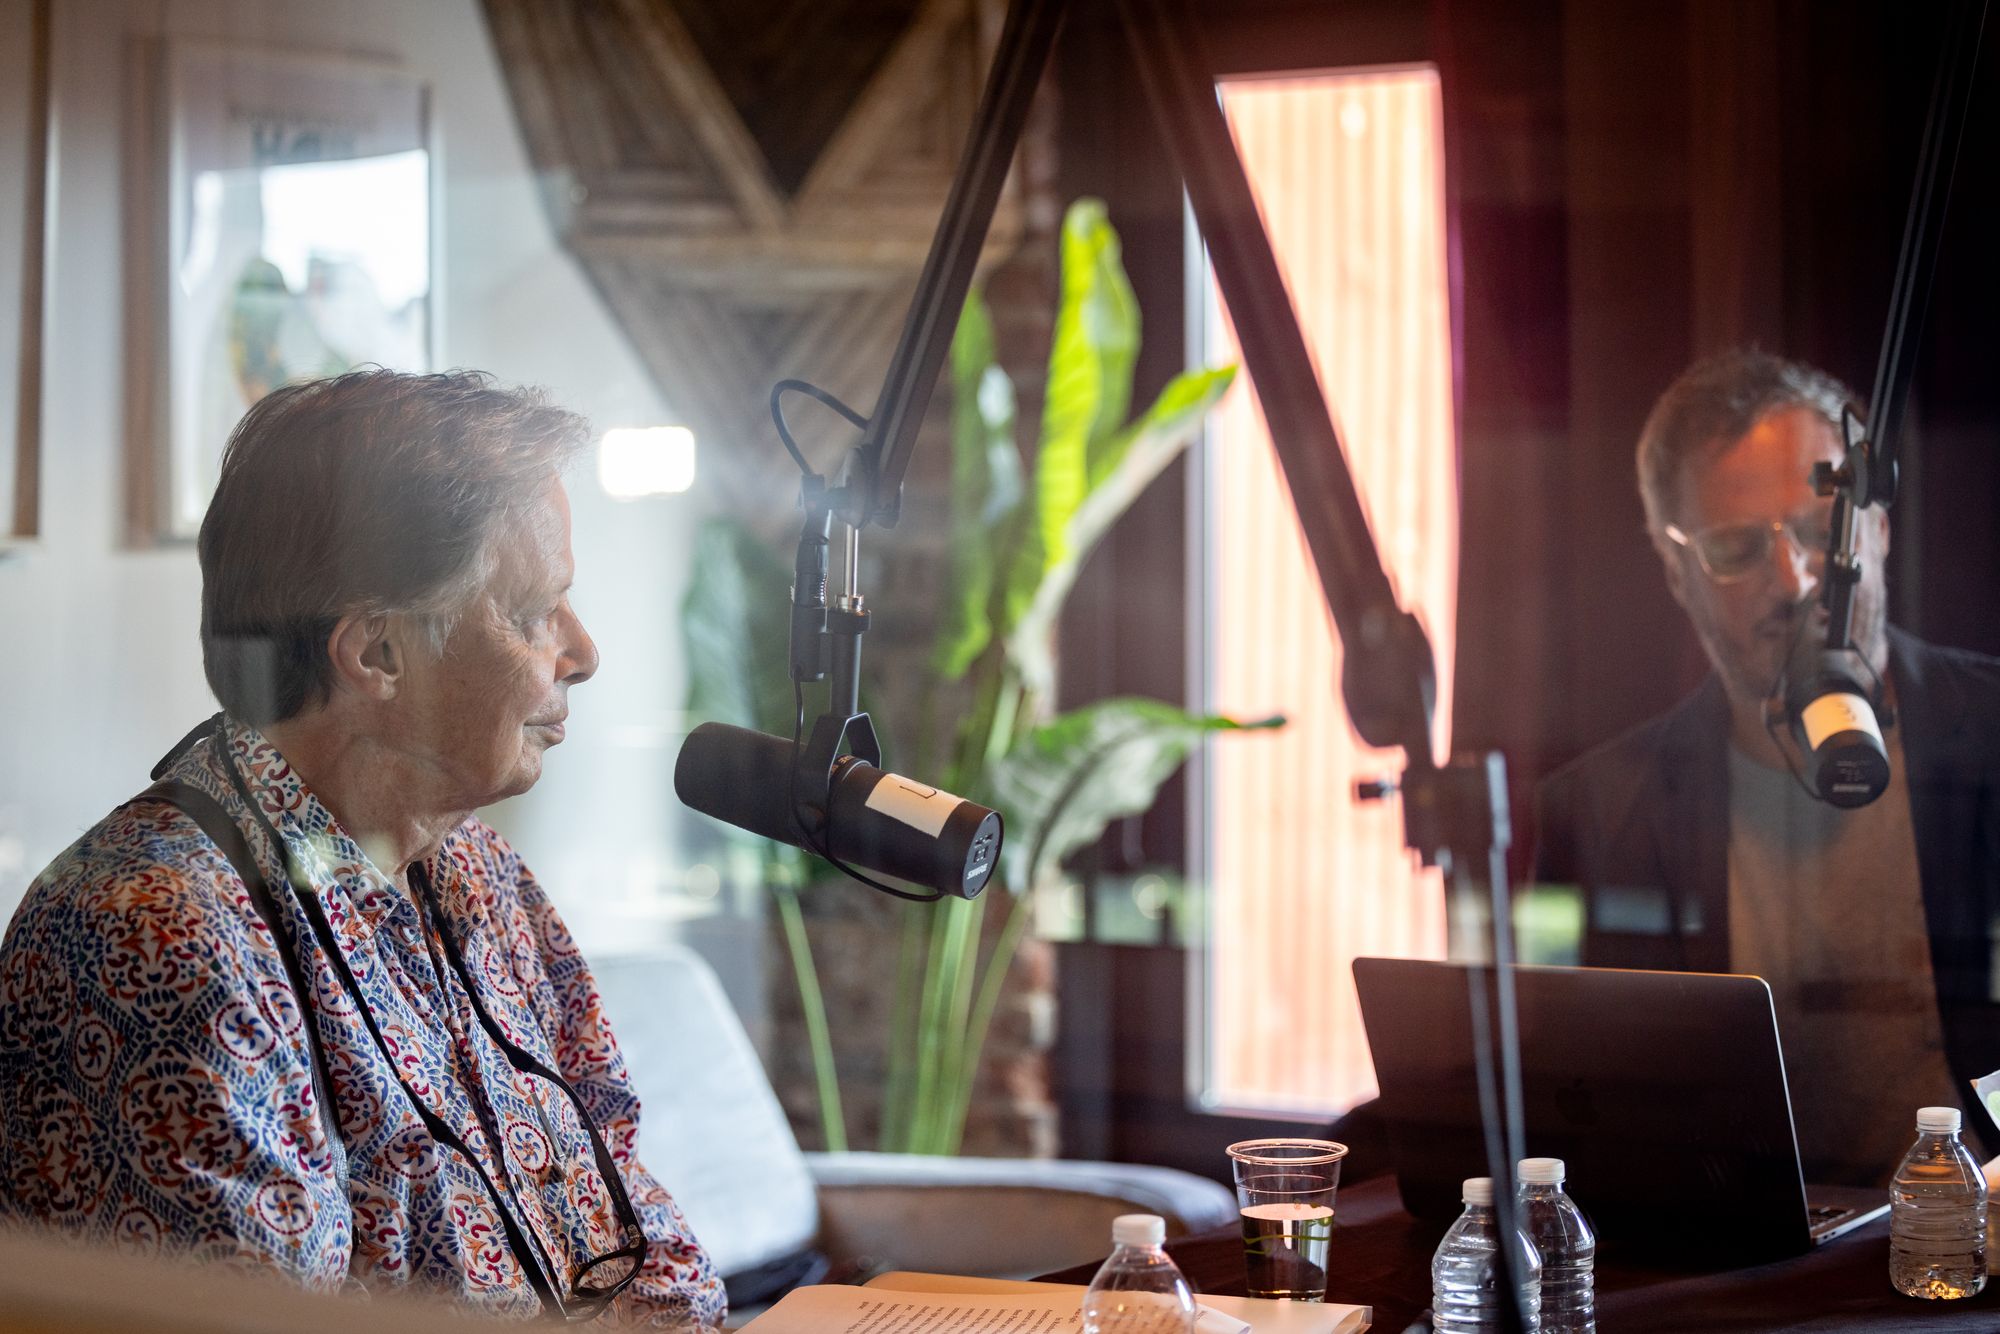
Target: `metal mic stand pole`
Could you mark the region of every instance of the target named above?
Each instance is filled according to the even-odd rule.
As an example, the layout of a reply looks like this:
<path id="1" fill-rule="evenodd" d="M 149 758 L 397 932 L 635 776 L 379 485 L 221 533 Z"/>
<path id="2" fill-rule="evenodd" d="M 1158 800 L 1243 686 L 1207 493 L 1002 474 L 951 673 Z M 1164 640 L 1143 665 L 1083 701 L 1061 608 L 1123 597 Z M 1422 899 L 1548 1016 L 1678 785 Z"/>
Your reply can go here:
<path id="1" fill-rule="evenodd" d="M 1513 1334 L 1526 1329 L 1516 1246 L 1515 1164 L 1521 1155 L 1522 1123 L 1506 850 L 1510 841 L 1504 761 L 1498 753 L 1434 764 L 1432 732 L 1436 663 L 1420 622 L 1399 607 L 1384 570 L 1284 283 L 1216 93 L 1212 63 L 1206 60 L 1187 0 L 1115 0 L 1154 111 L 1179 168 L 1235 327 L 1343 650 L 1342 694 L 1357 732 L 1371 745 L 1402 748 L 1407 762 L 1401 781 L 1406 842 L 1427 864 L 1442 867 L 1460 903 L 1487 890 L 1491 1007 L 1484 968 L 1468 971 L 1469 1003 L 1502 1276 L 1501 1329 Z M 1397 786 L 1377 782 L 1358 795 L 1384 797 Z"/>
<path id="2" fill-rule="evenodd" d="M 1358 790 L 1363 799 L 1376 799 L 1401 790 L 1406 844 L 1445 875 L 1450 900 L 1460 912 L 1485 910 L 1486 956 L 1468 969 L 1468 1004 L 1485 1153 L 1494 1188 L 1495 1216 L 1502 1240 L 1499 1250 L 1507 1299 L 1501 1306 L 1504 1330 L 1524 1330 L 1527 1313 L 1519 1307 L 1519 1255 L 1505 1241 L 1519 1224 L 1514 1175 L 1524 1152 L 1517 1009 L 1513 981 L 1514 950 L 1506 852 L 1512 841 L 1504 758 L 1499 752 L 1457 757 L 1442 768 L 1413 760 L 1399 782 L 1362 783 Z"/>
<path id="3" fill-rule="evenodd" d="M 1483 977 L 1475 969 L 1471 981 L 1490 1172 L 1503 1239 L 1514 1229 L 1513 1162 L 1519 1151 L 1519 1090 L 1504 855 L 1507 841 L 1504 769 L 1497 754 L 1435 766 L 1431 728 L 1436 672 L 1428 640 L 1416 619 L 1399 607 L 1379 557 L 1305 343 L 1217 98 L 1213 75 L 1186 0 L 1113 0 L 1159 123 L 1179 167 L 1231 314 L 1344 655 L 1342 692 L 1356 730 L 1371 745 L 1403 748 L 1408 767 L 1403 780 L 1405 835 L 1427 864 L 1440 865 L 1463 892 L 1484 884 L 1489 894 L 1494 1003 L 1489 1014 Z M 979 108 L 888 374 L 834 512 L 853 527 L 894 525 L 916 432 L 966 296 L 988 224 L 1063 12 L 1062 0 L 1012 0 Z M 1518 1298 L 1519 1255 L 1504 1243 L 1499 1249 L 1507 1290 Z M 1526 1315 L 1510 1300 L 1501 1304 L 1503 1330 L 1518 1334 Z"/>
<path id="4" fill-rule="evenodd" d="M 1861 574 L 1855 556 L 1855 511 L 1874 505 L 1889 508 L 1898 491 L 1899 430 L 1913 373 L 1913 344 L 1922 329 L 1960 145 L 1968 116 L 1988 1 L 1956 0 L 1946 21 L 1892 293 L 1870 401 L 1870 422 L 1864 425 L 1845 409 L 1840 423 L 1844 455 L 1840 464 L 1816 463 L 1810 477 L 1817 493 L 1834 497 L 1823 602 L 1829 613 L 1826 651 L 1851 650 L 1851 594 Z"/>

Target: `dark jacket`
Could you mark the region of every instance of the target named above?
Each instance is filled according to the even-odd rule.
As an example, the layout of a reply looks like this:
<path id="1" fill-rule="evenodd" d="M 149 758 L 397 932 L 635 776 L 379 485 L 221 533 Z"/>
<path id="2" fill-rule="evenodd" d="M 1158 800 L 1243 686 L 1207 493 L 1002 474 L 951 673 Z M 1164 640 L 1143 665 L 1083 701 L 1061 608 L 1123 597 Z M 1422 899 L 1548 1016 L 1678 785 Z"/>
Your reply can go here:
<path id="1" fill-rule="evenodd" d="M 1536 880 L 1581 887 L 1587 912 L 1581 962 L 1597 966 L 1726 972 L 1730 965 L 1727 853 L 1729 836 L 1728 705 L 1720 681 L 1713 676 L 1674 709 L 1585 754 L 1544 781 L 1537 793 Z M 2000 1136 L 1966 1091 L 1968 1081 L 2000 1069 L 2000 1005 L 1994 993 L 1995 924 L 2000 920 L 2000 659 L 1932 646 L 1892 628 L 1890 660 L 1947 1062 L 1966 1099 L 1968 1121 L 1991 1152 L 2000 1152 Z"/>

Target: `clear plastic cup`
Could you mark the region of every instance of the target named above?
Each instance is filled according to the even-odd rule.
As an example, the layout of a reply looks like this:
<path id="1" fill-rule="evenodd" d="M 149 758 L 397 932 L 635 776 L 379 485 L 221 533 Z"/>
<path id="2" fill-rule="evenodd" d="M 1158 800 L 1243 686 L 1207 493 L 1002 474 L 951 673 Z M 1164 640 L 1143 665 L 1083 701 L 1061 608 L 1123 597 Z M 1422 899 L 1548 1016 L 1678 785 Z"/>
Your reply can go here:
<path id="1" fill-rule="evenodd" d="M 1336 1142 L 1301 1138 L 1273 1138 L 1239 1142 L 1229 1146 L 1245 1246 L 1246 1290 L 1253 1297 L 1324 1302 L 1340 1165 L 1349 1148 Z"/>

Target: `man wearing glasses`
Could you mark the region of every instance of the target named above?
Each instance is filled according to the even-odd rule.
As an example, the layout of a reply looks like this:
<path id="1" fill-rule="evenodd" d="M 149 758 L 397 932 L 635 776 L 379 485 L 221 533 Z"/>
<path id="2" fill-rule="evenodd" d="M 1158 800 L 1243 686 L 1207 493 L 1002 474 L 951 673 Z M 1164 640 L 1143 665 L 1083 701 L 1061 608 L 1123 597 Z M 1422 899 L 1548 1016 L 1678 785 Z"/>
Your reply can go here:
<path id="1" fill-rule="evenodd" d="M 370 370 L 276 390 L 251 409 L 232 437 L 200 536 L 203 666 L 224 712 L 191 733 L 155 770 L 157 784 L 92 827 L 34 882 L 0 946 L 0 1212 L 127 1248 L 275 1269 L 310 1288 L 420 1286 L 491 1314 L 683 1326 L 720 1320 L 723 1288 L 676 1205 L 633 1156 L 639 1109 L 586 965 L 540 886 L 508 845 L 472 812 L 534 785 L 547 750 L 563 740 L 568 691 L 595 673 L 598 652 L 571 606 L 570 514 L 558 471 L 588 438 L 581 418 L 472 372 L 417 376 Z"/>
<path id="2" fill-rule="evenodd" d="M 1891 530 L 1881 508 L 1859 512 L 1852 632 L 1889 750 L 1891 785 L 1874 803 L 1844 811 L 1816 800 L 1806 789 L 1781 705 L 1784 669 L 1795 643 L 1824 642 L 1826 614 L 1820 603 L 1832 503 L 1810 484 L 1813 464 L 1841 460 L 1840 414 L 1855 396 L 1825 372 L 1756 351 L 1734 352 L 1695 364 L 1662 395 L 1643 428 L 1636 457 L 1647 526 L 1673 596 L 1688 615 L 1714 673 L 1677 708 L 1588 753 L 1545 781 L 1538 795 L 1537 880 L 1579 887 L 1587 910 L 1584 964 L 1758 974 L 1772 984 L 1804 1167 L 1810 1180 L 1881 1185 L 1909 1144 L 1912 1109 L 1927 1103 L 1962 1104 L 1969 1081 L 2000 1068 L 2000 1008 L 1994 1004 L 1993 931 L 2000 914 L 2000 661 L 1926 644 L 1887 625 L 1884 570 Z M 1967 1124 L 1986 1131 L 1984 1113 L 1968 1111 Z"/>

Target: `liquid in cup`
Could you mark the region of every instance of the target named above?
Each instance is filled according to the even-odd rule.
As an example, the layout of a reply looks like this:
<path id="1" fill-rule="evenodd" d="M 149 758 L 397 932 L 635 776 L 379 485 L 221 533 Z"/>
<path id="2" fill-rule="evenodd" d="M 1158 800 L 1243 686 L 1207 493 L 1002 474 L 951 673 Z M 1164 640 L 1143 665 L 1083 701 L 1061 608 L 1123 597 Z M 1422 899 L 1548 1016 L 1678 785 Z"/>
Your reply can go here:
<path id="1" fill-rule="evenodd" d="M 1334 1212 L 1331 1207 L 1290 1202 L 1245 1205 L 1240 1208 L 1245 1246 L 1247 1289 L 1251 1296 L 1315 1301 L 1324 1300 Z"/>
<path id="2" fill-rule="evenodd" d="M 1318 1302 L 1325 1299 L 1340 1160 L 1347 1147 L 1328 1141 L 1296 1139 L 1245 1141 L 1230 1147 L 1245 1245 L 1246 1289 L 1250 1296 Z"/>

